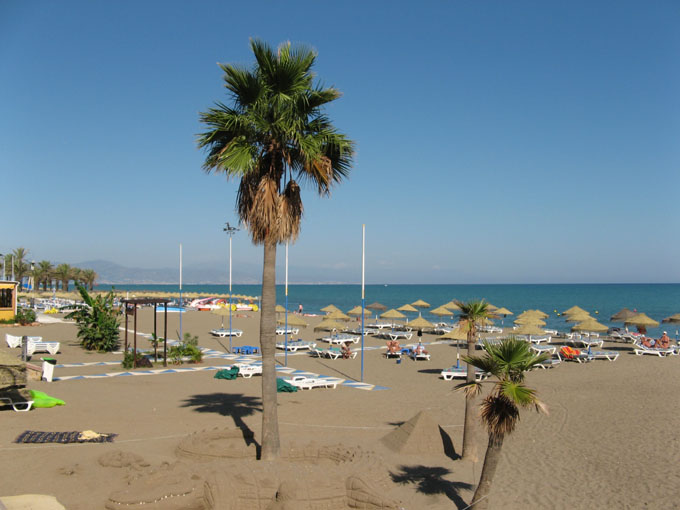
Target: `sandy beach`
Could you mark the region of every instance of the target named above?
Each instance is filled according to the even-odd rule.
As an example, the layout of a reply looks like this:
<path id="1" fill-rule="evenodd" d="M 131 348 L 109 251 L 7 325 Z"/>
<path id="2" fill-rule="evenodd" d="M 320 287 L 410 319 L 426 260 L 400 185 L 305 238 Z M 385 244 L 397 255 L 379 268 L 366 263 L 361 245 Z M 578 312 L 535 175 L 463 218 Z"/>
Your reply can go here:
<path id="1" fill-rule="evenodd" d="M 629 344 L 607 342 L 604 348 L 621 352 L 617 361 L 596 360 L 586 364 L 564 363 L 553 369 L 531 371 L 527 382 L 550 408 L 547 416 L 524 410 L 517 431 L 506 440 L 491 499 L 491 507 L 511 509 L 680 508 L 676 495 L 679 481 L 680 440 L 676 434 L 680 423 L 680 357 L 635 356 Z M 29 381 L 28 387 L 64 400 L 67 405 L 21 413 L 4 406 L 0 412 L 0 497 L 24 494 L 52 494 L 69 510 L 103 509 L 112 492 L 122 487 L 132 473 L 141 474 L 178 461 L 176 445 L 194 431 L 240 427 L 251 430 L 259 442 L 261 378 L 219 380 L 211 369 L 177 373 L 76 379 L 51 382 Z M 386 360 L 383 340 L 367 336 L 364 363 L 364 390 L 341 383 L 336 389 L 318 389 L 278 394 L 278 411 L 282 448 L 311 443 L 370 451 L 376 478 L 386 482 L 384 492 L 406 509 L 463 509 L 471 499 L 482 464 L 460 461 L 464 404 L 463 394 L 452 390 L 456 382 L 443 380 L 438 373 L 456 362 L 456 346 L 427 334 L 422 338 L 433 358 L 429 361 Z M 0 329 L 0 334 L 39 335 L 45 340 L 61 342 L 61 351 L 56 357 L 59 364 L 120 362 L 122 355 L 89 353 L 79 347 L 74 324 L 57 323 Z M 361 376 L 361 356 L 348 360 L 318 359 L 305 352 L 287 355 L 289 368 L 357 382 Z M 430 427 L 426 447 L 417 453 L 395 451 L 380 439 L 422 411 L 444 432 Z M 98 444 L 15 444 L 14 439 L 25 430 L 56 431 L 90 430 L 118 434 L 113 442 Z M 225 352 L 230 340 L 211 337 L 209 330 L 220 326 L 220 317 L 206 312 L 183 313 L 183 331 L 198 335 L 200 347 Z M 251 313 L 235 315 L 233 325 L 245 333 L 233 345 L 258 345 L 259 315 Z M 56 368 L 55 377 L 124 372 L 119 364 Z M 102 455 L 118 451 L 136 454 L 143 459 L 134 466 L 119 468 L 102 465 Z M 313 341 L 323 335 L 312 330 L 321 317 L 306 317 L 310 324 L 295 337 Z M 138 322 L 139 332 L 152 332 L 152 310 L 141 310 Z M 231 365 L 230 359 L 208 357 L 193 368 Z M 168 335 L 177 339 L 179 315 L 168 314 Z M 139 336 L 138 347 L 150 348 L 149 342 Z M 479 438 L 481 456 L 486 446 L 485 434 Z M 9 349 L 3 337 L 1 350 L 19 353 L 17 349 Z M 276 359 L 284 364 L 283 351 Z"/>

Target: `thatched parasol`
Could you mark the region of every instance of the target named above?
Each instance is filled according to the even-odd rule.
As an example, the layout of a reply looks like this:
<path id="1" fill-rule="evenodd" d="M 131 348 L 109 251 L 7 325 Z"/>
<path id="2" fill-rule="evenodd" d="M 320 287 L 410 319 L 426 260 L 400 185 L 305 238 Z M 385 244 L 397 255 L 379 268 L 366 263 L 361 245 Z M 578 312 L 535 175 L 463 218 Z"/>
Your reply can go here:
<path id="1" fill-rule="evenodd" d="M 680 313 L 677 313 L 662 320 L 663 323 L 676 323 L 674 324 L 680 323 Z"/>
<path id="2" fill-rule="evenodd" d="M 434 327 L 434 325 L 430 322 L 423 318 L 419 316 L 419 317 L 407 323 L 408 326 L 415 329 L 430 328 Z"/>
<path id="3" fill-rule="evenodd" d="M 434 309 L 430 311 L 430 313 L 439 316 L 453 316 L 454 314 L 453 312 L 443 306 Z"/>
<path id="4" fill-rule="evenodd" d="M 498 308 L 492 304 L 487 302 L 487 310 L 495 313 Z"/>
<path id="5" fill-rule="evenodd" d="M 286 309 L 282 306 L 277 304 L 275 308 L 276 313 L 285 313 L 286 311 Z"/>
<path id="6" fill-rule="evenodd" d="M 584 312 L 580 313 L 566 314 L 565 322 L 582 322 L 590 319 L 595 320 L 592 316 L 586 312 Z"/>
<path id="7" fill-rule="evenodd" d="M 336 330 L 343 330 L 347 326 L 331 319 L 323 319 L 318 325 L 314 327 L 314 331 L 321 330 L 325 330 L 329 331 Z"/>
<path id="8" fill-rule="evenodd" d="M 350 317 L 339 310 L 335 311 L 333 311 L 327 314 L 326 318 L 334 320 L 341 320 L 345 321 L 350 320 Z"/>
<path id="9" fill-rule="evenodd" d="M 431 305 L 423 300 L 422 299 L 418 299 L 418 300 L 410 304 L 416 307 L 425 308 L 429 308 Z"/>
<path id="10" fill-rule="evenodd" d="M 518 329 L 513 331 L 512 334 L 521 335 L 542 335 L 546 332 L 538 326 L 531 324 L 522 324 Z"/>
<path id="11" fill-rule="evenodd" d="M 520 317 L 513 321 L 516 325 L 526 325 L 545 326 L 546 322 L 536 316 L 526 316 Z"/>
<path id="12" fill-rule="evenodd" d="M 600 332 L 604 332 L 608 331 L 608 327 L 598 322 L 594 319 L 584 321 L 572 326 L 571 330 L 574 331 Z"/>
<path id="13" fill-rule="evenodd" d="M 309 325 L 303 318 L 298 315 L 292 314 L 288 316 L 287 322 L 288 326 L 302 327 L 306 327 Z M 284 326 L 286 322 L 285 318 L 277 319 L 277 323 Z"/>
<path id="14" fill-rule="evenodd" d="M 355 307 L 347 312 L 348 315 L 356 316 L 360 316 L 362 314 L 362 310 L 361 306 L 355 306 Z"/>
<path id="15" fill-rule="evenodd" d="M 332 304 L 329 305 L 321 309 L 321 311 L 328 313 L 330 313 L 336 311 L 340 311 L 340 309 L 334 305 Z"/>
<path id="16" fill-rule="evenodd" d="M 418 310 L 416 308 L 409 304 L 406 304 L 396 309 L 399 311 L 406 312 L 418 312 Z"/>
<path id="17" fill-rule="evenodd" d="M 495 310 L 493 311 L 494 315 L 501 315 L 505 316 L 509 315 L 513 315 L 513 313 L 509 310 L 506 308 L 502 307 Z"/>
<path id="18" fill-rule="evenodd" d="M 623 309 L 613 315 L 610 319 L 611 322 L 625 322 L 625 320 L 638 314 L 637 313 L 627 308 L 623 308 Z"/>
<path id="19" fill-rule="evenodd" d="M 460 308 L 453 299 L 451 301 L 441 306 L 443 308 L 444 308 L 451 310 L 460 310 Z"/>
<path id="20" fill-rule="evenodd" d="M 394 309 L 391 309 L 381 314 L 380 317 L 386 319 L 401 319 L 406 318 L 406 316 L 400 312 Z"/>
<path id="21" fill-rule="evenodd" d="M 378 302 L 374 302 L 374 303 L 367 305 L 366 308 L 368 309 L 377 311 L 386 310 L 387 308 L 386 306 Z"/>
<path id="22" fill-rule="evenodd" d="M 572 307 L 561 313 L 563 314 L 572 315 L 570 314 L 581 313 L 588 313 L 587 311 L 577 306 L 572 306 Z"/>
<path id="23" fill-rule="evenodd" d="M 633 325 L 647 327 L 647 326 L 654 327 L 659 326 L 659 322 L 652 319 L 642 312 L 636 315 L 625 320 L 624 323 Z"/>

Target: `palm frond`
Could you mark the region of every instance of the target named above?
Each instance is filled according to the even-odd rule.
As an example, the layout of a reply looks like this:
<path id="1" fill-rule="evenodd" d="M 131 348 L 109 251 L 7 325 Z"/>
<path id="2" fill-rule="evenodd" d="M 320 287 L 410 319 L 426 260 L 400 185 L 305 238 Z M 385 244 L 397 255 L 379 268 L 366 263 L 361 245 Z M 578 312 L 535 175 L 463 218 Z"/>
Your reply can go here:
<path id="1" fill-rule="evenodd" d="M 499 382 L 499 393 L 500 393 L 515 404 L 524 407 L 535 404 L 538 401 L 535 390 L 527 387 L 522 383 L 511 380 L 503 380 Z"/>
<path id="2" fill-rule="evenodd" d="M 474 381 L 470 382 L 465 382 L 458 385 L 454 387 L 454 391 L 463 391 L 468 399 L 472 398 L 478 395 L 482 392 L 482 383 L 478 381 Z"/>
<path id="3" fill-rule="evenodd" d="M 485 398 L 481 405 L 481 419 L 486 426 L 488 432 L 491 437 L 502 437 L 513 432 L 520 418 L 519 408 L 512 401 L 502 394 L 493 393 Z"/>

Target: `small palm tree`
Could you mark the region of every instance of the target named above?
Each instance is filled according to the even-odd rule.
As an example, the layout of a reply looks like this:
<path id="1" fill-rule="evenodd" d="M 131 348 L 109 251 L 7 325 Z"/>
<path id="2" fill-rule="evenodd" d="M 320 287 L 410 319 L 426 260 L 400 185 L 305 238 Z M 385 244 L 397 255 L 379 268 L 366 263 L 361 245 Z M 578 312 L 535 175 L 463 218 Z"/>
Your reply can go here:
<path id="1" fill-rule="evenodd" d="M 58 265 L 54 271 L 54 275 L 57 280 L 61 282 L 63 291 L 68 293 L 69 287 L 69 283 L 73 276 L 73 268 L 69 264 L 63 263 Z"/>
<path id="2" fill-rule="evenodd" d="M 94 270 L 90 269 L 84 269 L 80 271 L 80 276 L 83 283 L 87 286 L 90 291 L 93 291 L 96 280 L 98 276 Z"/>
<path id="3" fill-rule="evenodd" d="M 275 51 L 263 41 L 250 40 L 256 63 L 252 69 L 231 65 L 219 65 L 224 72 L 225 85 L 231 95 L 232 106 L 219 103 L 200 115 L 200 120 L 209 129 L 198 136 L 198 146 L 206 150 L 207 154 L 203 167 L 205 171 L 223 173 L 228 177 L 240 180 L 236 201 L 239 218 L 249 231 L 253 242 L 264 246 L 260 327 L 260 341 L 263 363 L 262 390 L 262 460 L 278 458 L 280 448 L 278 425 L 275 362 L 276 291 L 275 286 L 275 268 L 277 244 L 295 240 L 299 233 L 303 209 L 299 182 L 307 182 L 322 196 L 329 195 L 332 186 L 348 176 L 353 155 L 353 142 L 337 131 L 323 111 L 323 106 L 340 97 L 340 91 L 314 84 L 313 66 L 317 53 L 308 48 L 284 43 Z"/>
<path id="4" fill-rule="evenodd" d="M 513 432 L 520 418 L 520 408 L 534 406 L 537 411 L 547 413 L 547 409 L 543 403 L 538 400 L 535 390 L 524 385 L 525 373 L 547 358 L 546 354 L 537 355 L 532 352 L 528 343 L 511 337 L 496 345 L 485 344 L 486 354 L 480 357 L 468 356 L 463 359 L 469 366 L 476 367 L 496 377 L 492 391 L 481 403 L 481 418 L 487 429 L 489 440 L 479 483 L 470 506 L 477 510 L 488 508 L 488 496 L 500 457 L 505 436 Z M 474 381 L 463 385 L 468 393 L 480 393 L 482 383 Z"/>
<path id="5" fill-rule="evenodd" d="M 456 305 L 460 308 L 460 312 L 459 327 L 467 331 L 467 356 L 471 357 L 475 354 L 477 326 L 488 320 L 492 315 L 487 302 L 483 300 L 466 302 L 456 301 Z M 476 409 L 475 411 L 474 393 L 467 393 L 466 399 L 463 438 L 462 457 L 467 460 L 478 461 L 477 448 L 475 440 L 478 423 L 475 417 Z M 467 369 L 466 380 L 466 384 L 475 383 L 475 369 L 473 365 L 468 364 Z"/>
<path id="6" fill-rule="evenodd" d="M 52 277 L 53 271 L 54 269 L 52 263 L 46 260 L 44 260 L 37 263 L 35 271 L 36 272 L 35 281 L 36 288 L 39 288 L 39 285 L 42 284 L 45 291 L 49 290 L 48 289 L 48 285 Z"/>
<path id="7" fill-rule="evenodd" d="M 30 267 L 25 260 L 28 256 L 29 250 L 22 247 L 13 250 L 11 256 L 13 256 L 13 270 L 16 281 L 20 282 L 19 287 L 22 288 L 23 286 L 22 279 L 30 272 Z"/>

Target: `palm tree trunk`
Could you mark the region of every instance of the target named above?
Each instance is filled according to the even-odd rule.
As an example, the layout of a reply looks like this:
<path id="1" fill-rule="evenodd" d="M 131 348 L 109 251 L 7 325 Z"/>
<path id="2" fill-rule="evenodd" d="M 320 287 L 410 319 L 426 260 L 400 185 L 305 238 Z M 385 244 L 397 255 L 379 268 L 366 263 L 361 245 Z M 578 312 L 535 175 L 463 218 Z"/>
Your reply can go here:
<path id="1" fill-rule="evenodd" d="M 466 396 L 465 403 L 464 425 L 462 455 L 463 459 L 478 462 L 477 436 L 478 422 L 476 414 L 478 409 L 475 404 L 476 398 L 473 396 Z M 475 368 L 472 364 L 467 364 L 466 383 L 475 382 Z M 475 356 L 475 350 L 476 346 L 473 335 L 471 340 L 468 334 L 468 340 L 467 357 Z"/>
<path id="2" fill-rule="evenodd" d="M 263 407 L 262 424 L 262 451 L 261 456 L 262 460 L 272 460 L 278 458 L 280 451 L 280 442 L 278 425 L 276 372 L 275 368 L 275 340 L 276 316 L 275 312 L 276 300 L 275 275 L 276 251 L 276 243 L 267 241 L 264 246 L 264 254 L 262 288 L 262 294 L 260 326 L 260 343 L 262 355 L 263 368 L 262 379 L 262 403 Z"/>
<path id="3" fill-rule="evenodd" d="M 483 510 L 487 508 L 489 502 L 488 498 L 497 466 L 501 456 L 501 451 L 504 439 L 502 434 L 497 436 L 490 436 L 479 482 L 470 506 L 475 510 Z"/>

